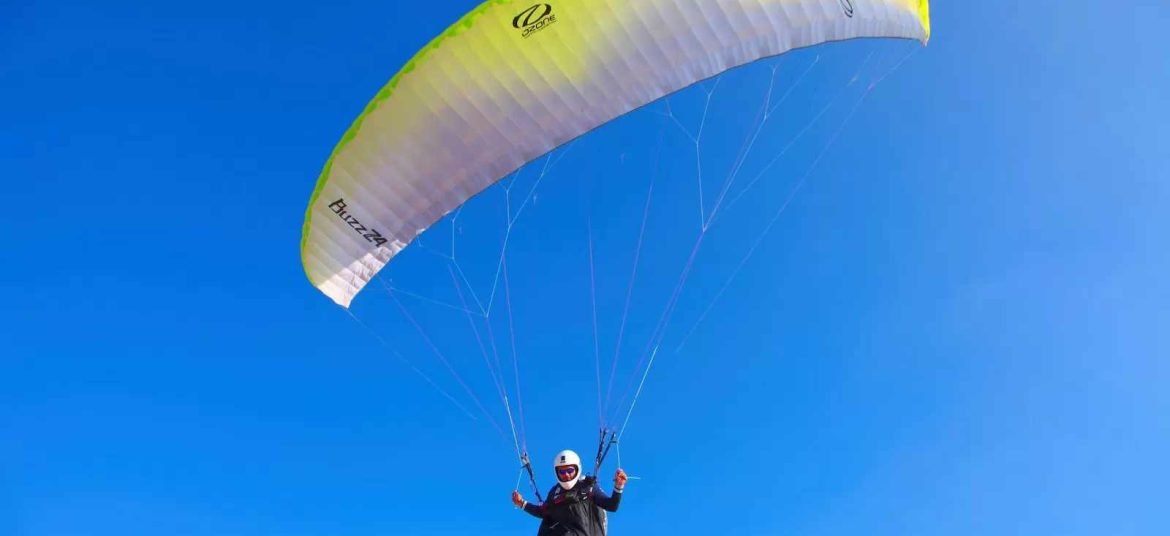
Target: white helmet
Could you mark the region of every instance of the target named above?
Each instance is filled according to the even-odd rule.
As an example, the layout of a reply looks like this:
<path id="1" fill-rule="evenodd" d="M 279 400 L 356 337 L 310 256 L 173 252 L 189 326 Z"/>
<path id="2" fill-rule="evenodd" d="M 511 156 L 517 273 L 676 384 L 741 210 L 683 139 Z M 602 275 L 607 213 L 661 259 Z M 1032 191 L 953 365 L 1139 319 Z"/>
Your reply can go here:
<path id="1" fill-rule="evenodd" d="M 557 454 L 554 460 L 554 469 L 558 483 L 564 490 L 569 490 L 573 488 L 581 477 L 581 464 L 579 455 L 571 450 L 564 450 Z"/>

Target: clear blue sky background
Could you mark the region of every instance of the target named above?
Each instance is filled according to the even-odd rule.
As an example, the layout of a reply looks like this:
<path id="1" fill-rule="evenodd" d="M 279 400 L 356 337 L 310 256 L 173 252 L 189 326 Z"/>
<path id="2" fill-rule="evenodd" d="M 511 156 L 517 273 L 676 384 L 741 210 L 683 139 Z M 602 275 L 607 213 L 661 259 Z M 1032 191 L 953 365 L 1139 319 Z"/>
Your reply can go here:
<path id="1" fill-rule="evenodd" d="M 858 99 L 849 75 L 872 81 L 914 46 L 854 43 L 791 55 L 721 82 L 711 127 L 711 169 L 724 168 L 751 118 L 734 103 L 758 102 L 771 65 L 788 84 L 822 52 L 824 59 L 785 104 L 783 119 L 752 154 L 758 167 L 842 87 L 845 95 L 711 237 L 635 414 L 621 456 L 635 480 L 612 524 L 614 534 L 1166 534 L 1170 442 L 1170 98 L 1165 2 L 935 2 L 933 40 L 876 87 L 744 269 L 681 351 L 677 344 Z M 386 352 L 374 335 L 384 337 L 464 404 L 474 407 L 381 290 L 364 294 L 354 309 L 368 331 L 314 290 L 302 275 L 298 252 L 303 211 L 321 164 L 354 115 L 403 62 L 475 2 L 353 2 L 54 3 L 14 0 L 0 6 L 0 259 L 0 535 L 217 535 L 526 534 L 536 525 L 507 502 L 517 474 L 510 436 L 462 413 Z M 603 365 L 612 352 L 657 132 L 667 147 L 620 375 L 624 382 L 697 229 L 693 164 L 679 133 L 653 114 L 661 105 L 576 145 L 543 184 L 513 235 L 512 286 L 528 441 L 543 487 L 551 484 L 548 461 L 562 447 L 591 453 L 597 425 L 586 235 L 593 214 Z M 505 418 L 464 318 L 419 300 L 403 299 L 498 421 Z M 498 243 L 502 191 L 494 190 L 455 225 L 461 262 L 480 295 L 491 287 L 490 244 Z M 442 264 L 416 248 L 390 276 L 395 285 L 441 301 L 456 301 Z M 677 102 L 680 122 L 695 124 L 695 91 Z M 502 347 L 508 331 L 503 308 L 491 316 Z"/>

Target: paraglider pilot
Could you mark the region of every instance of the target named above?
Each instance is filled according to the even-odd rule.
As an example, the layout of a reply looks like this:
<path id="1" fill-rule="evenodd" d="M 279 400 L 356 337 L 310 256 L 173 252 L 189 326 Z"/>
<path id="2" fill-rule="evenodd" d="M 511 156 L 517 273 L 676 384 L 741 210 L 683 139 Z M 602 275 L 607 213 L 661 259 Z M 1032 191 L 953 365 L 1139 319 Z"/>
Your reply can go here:
<path id="1" fill-rule="evenodd" d="M 558 482 L 550 491 L 545 503 L 537 505 L 526 502 L 518 491 L 512 492 L 512 501 L 515 506 L 542 520 L 537 536 L 602 536 L 606 535 L 607 521 L 606 512 L 617 512 L 628 477 L 622 469 L 617 470 L 614 481 L 613 496 L 607 495 L 593 477 L 582 477 L 580 458 L 574 451 L 566 450 L 558 454 L 554 460 L 554 467 Z"/>

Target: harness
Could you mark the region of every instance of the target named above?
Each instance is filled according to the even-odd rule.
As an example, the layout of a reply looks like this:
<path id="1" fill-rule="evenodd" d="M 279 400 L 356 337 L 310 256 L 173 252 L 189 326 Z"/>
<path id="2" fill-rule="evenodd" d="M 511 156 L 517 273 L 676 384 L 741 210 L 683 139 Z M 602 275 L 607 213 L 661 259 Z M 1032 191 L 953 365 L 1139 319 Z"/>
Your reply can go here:
<path id="1" fill-rule="evenodd" d="M 578 505 L 583 505 L 587 507 L 587 516 L 593 516 L 595 522 L 599 523 L 602 536 L 608 534 L 608 514 L 593 502 L 596 477 L 584 477 L 572 490 L 565 490 L 559 486 L 550 493 L 546 506 L 556 508 L 572 508 Z M 546 528 L 550 529 L 556 528 L 560 524 L 555 522 Z"/>
<path id="2" fill-rule="evenodd" d="M 573 489 L 567 490 L 558 487 L 550 497 L 550 502 L 554 505 L 558 506 L 575 504 L 592 500 L 595 481 L 595 477 L 585 477 L 579 481 Z"/>

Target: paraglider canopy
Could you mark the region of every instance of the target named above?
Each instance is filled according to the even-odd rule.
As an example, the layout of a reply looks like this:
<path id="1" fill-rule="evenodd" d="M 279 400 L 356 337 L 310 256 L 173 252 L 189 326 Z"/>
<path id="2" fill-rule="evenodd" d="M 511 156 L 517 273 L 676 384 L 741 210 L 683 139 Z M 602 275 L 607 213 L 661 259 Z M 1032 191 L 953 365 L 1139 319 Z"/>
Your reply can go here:
<path id="1" fill-rule="evenodd" d="M 734 67 L 799 48 L 831 41 L 867 37 L 893 37 L 928 41 L 930 32 L 928 0 L 705 0 L 701 2 L 672 0 L 561 0 L 547 4 L 491 0 L 474 9 L 418 53 L 376 96 L 348 129 L 323 168 L 306 213 L 301 248 L 303 266 L 312 284 L 338 304 L 345 307 L 391 259 L 427 228 L 512 171 L 595 128 L 644 105 Z"/>

